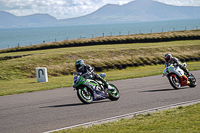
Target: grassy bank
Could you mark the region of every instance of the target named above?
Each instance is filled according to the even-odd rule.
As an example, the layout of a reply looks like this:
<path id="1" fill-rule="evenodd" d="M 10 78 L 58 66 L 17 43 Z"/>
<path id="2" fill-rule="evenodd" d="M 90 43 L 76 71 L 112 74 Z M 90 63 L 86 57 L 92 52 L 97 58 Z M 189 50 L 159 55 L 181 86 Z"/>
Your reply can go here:
<path id="1" fill-rule="evenodd" d="M 185 107 L 181 106 L 175 109 L 166 110 L 157 112 L 152 114 L 152 113 L 143 114 L 136 116 L 135 116 L 131 119 L 122 119 L 118 121 L 107 123 L 100 125 L 94 125 L 91 127 L 86 128 L 82 127 L 80 127 L 72 129 L 64 130 L 56 132 L 54 133 L 85 133 L 83 132 L 90 133 L 95 133 L 93 132 L 100 133 L 122 133 L 126 132 L 131 133 L 142 133 L 146 132 L 157 133 L 163 132 L 168 133 L 175 133 L 173 132 L 180 133 L 199 133 L 200 131 L 200 112 L 199 114 L 200 108 L 200 104 L 196 104 L 194 105 L 187 106 Z"/>
<path id="2" fill-rule="evenodd" d="M 20 79 L 6 80 L 0 80 L 0 87 L 1 85 L 0 92 L 0 96 L 7 95 L 17 94 L 22 93 L 38 91 L 45 90 L 53 89 L 57 88 L 66 87 L 72 86 L 73 80 L 73 79 L 72 75 L 66 75 L 68 76 L 51 77 L 49 78 L 49 82 L 37 83 L 37 79 L 35 78 Z M 111 81 L 123 79 L 133 78 L 149 76 L 156 75 L 160 74 L 161 75 L 164 69 L 164 65 L 152 65 L 150 66 L 128 67 L 128 68 L 121 70 L 115 70 L 115 69 L 107 71 L 108 70 L 104 71 L 107 74 L 106 79 L 107 81 Z M 188 69 L 192 71 L 193 70 L 200 70 L 200 62 L 188 62 Z"/>
<path id="3" fill-rule="evenodd" d="M 47 67 L 49 77 L 57 77 L 66 75 L 70 75 L 71 73 L 75 72 L 74 62 L 78 59 L 84 59 L 85 63 L 97 68 L 102 68 L 101 71 L 109 69 L 110 70 L 114 69 L 118 69 L 118 65 L 125 65 L 126 68 L 129 65 L 147 63 L 151 64 L 152 61 L 163 62 L 164 60 L 164 55 L 168 52 L 172 53 L 172 55 L 180 59 L 190 58 L 191 57 L 196 57 L 199 61 L 200 53 L 200 40 L 193 40 L 189 41 L 176 41 L 170 42 L 148 43 L 142 43 L 122 44 L 110 45 L 88 46 L 83 47 L 63 48 L 46 50 L 42 50 L 25 52 L 18 52 L 6 53 L 0 54 L 1 57 L 12 55 L 14 56 L 21 55 L 31 54 L 31 55 L 20 58 L 5 60 L 0 61 L 0 80 L 9 80 L 18 79 L 35 78 L 36 76 L 35 69 L 38 67 Z"/>

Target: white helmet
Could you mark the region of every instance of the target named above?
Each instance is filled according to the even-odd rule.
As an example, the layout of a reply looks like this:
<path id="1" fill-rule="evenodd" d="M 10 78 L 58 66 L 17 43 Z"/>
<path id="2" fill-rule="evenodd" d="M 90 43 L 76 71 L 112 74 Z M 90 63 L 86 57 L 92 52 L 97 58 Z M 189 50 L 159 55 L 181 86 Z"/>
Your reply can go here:
<path id="1" fill-rule="evenodd" d="M 171 60 L 172 56 L 171 54 L 167 53 L 165 56 L 165 60 L 167 63 Z"/>
<path id="2" fill-rule="evenodd" d="M 80 59 L 75 62 L 75 66 L 77 71 L 79 70 L 85 65 L 83 60 L 81 59 Z"/>

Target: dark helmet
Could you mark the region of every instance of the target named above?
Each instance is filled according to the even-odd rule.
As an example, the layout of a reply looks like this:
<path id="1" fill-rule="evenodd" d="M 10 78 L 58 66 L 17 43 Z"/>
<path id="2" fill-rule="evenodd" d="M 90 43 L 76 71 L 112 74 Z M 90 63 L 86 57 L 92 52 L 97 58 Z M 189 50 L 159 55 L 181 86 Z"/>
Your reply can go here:
<path id="1" fill-rule="evenodd" d="M 79 70 L 85 65 L 83 60 L 81 59 L 80 59 L 75 62 L 75 66 L 77 71 Z"/>
<path id="2" fill-rule="evenodd" d="M 165 60 L 167 63 L 171 60 L 172 56 L 171 54 L 167 53 L 165 56 Z"/>

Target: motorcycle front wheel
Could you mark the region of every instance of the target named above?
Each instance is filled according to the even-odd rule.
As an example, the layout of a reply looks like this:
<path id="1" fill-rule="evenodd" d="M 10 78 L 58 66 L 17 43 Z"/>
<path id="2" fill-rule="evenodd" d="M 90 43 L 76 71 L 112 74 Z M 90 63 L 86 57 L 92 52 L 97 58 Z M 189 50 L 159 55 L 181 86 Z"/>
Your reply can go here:
<path id="1" fill-rule="evenodd" d="M 174 89 L 180 89 L 181 87 L 180 81 L 179 78 L 176 75 L 173 75 L 168 77 L 169 81 L 172 87 L 173 87 Z M 174 76 L 175 76 L 175 77 Z M 176 78 L 175 77 L 176 77 Z"/>
<path id="2" fill-rule="evenodd" d="M 110 86 L 114 88 L 114 90 L 108 90 L 109 98 L 111 101 L 115 101 L 119 99 L 120 98 L 119 91 L 116 86 L 112 85 L 114 84 L 109 84 Z"/>
<path id="3" fill-rule="evenodd" d="M 77 95 L 80 100 L 81 101 L 86 104 L 89 104 L 93 102 L 93 95 L 92 91 L 85 86 L 80 86 L 82 87 L 77 88 Z"/>

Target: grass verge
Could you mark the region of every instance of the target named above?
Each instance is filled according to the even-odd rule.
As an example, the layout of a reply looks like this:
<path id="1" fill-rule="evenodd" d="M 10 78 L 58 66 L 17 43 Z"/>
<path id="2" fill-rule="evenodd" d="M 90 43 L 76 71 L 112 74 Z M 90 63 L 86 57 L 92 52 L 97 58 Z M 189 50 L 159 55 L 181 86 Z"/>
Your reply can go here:
<path id="1" fill-rule="evenodd" d="M 86 128 L 82 127 L 54 132 L 55 133 L 107 133 L 142 133 L 146 132 L 155 133 L 162 133 L 160 132 L 169 133 L 199 133 L 200 131 L 200 112 L 199 114 L 200 108 L 200 104 L 194 104 L 196 105 L 184 106 L 186 107 L 181 106 L 177 108 L 168 110 L 161 111 L 154 113 L 141 114 L 137 116 L 135 116 L 131 119 L 126 119 L 122 118 L 121 120 L 103 124 L 101 125 L 94 125 L 90 127 Z"/>
<path id="2" fill-rule="evenodd" d="M 169 52 L 175 57 L 180 59 L 193 57 L 194 58 L 200 58 L 200 40 L 192 40 L 188 41 L 176 41 L 170 42 L 148 43 L 121 44 L 92 46 L 65 48 L 31 51 L 27 52 L 20 52 L 4 53 L 0 54 L 1 57 L 10 56 L 24 55 L 31 54 L 28 56 L 24 56 L 21 58 L 15 58 L 8 60 L 0 60 L 0 80 L 5 80 L 3 81 L 17 79 L 35 78 L 36 76 L 35 69 L 38 67 L 47 67 L 48 75 L 53 77 L 57 76 L 57 77 L 65 75 L 69 75 L 75 71 L 74 63 L 78 59 L 83 59 L 85 63 L 90 65 L 94 67 L 100 71 L 107 69 L 112 69 L 117 67 L 120 65 L 127 65 L 131 66 L 133 64 L 151 63 L 151 61 L 155 61 L 159 62 L 164 61 L 164 55 Z"/>
<path id="3" fill-rule="evenodd" d="M 54 77 L 50 77 L 49 80 L 49 82 L 37 83 L 37 79 L 35 78 L 22 79 L 4 80 L 0 80 L 0 87 L 1 85 L 0 92 L 0 96 L 16 94 L 30 92 L 59 88 L 72 86 L 73 80 L 73 79 L 72 75 L 68 75 L 66 76 Z M 149 76 L 155 75 L 162 74 L 162 73 L 164 69 L 164 65 L 154 65 L 150 66 L 145 66 L 133 67 L 129 67 L 125 69 L 119 70 L 117 70 L 103 71 L 107 73 L 106 80 L 108 81 L 112 81 L 116 80 L 133 78 Z M 200 70 L 200 62 L 188 62 L 187 64 L 188 68 L 190 71 L 195 70 Z"/>

